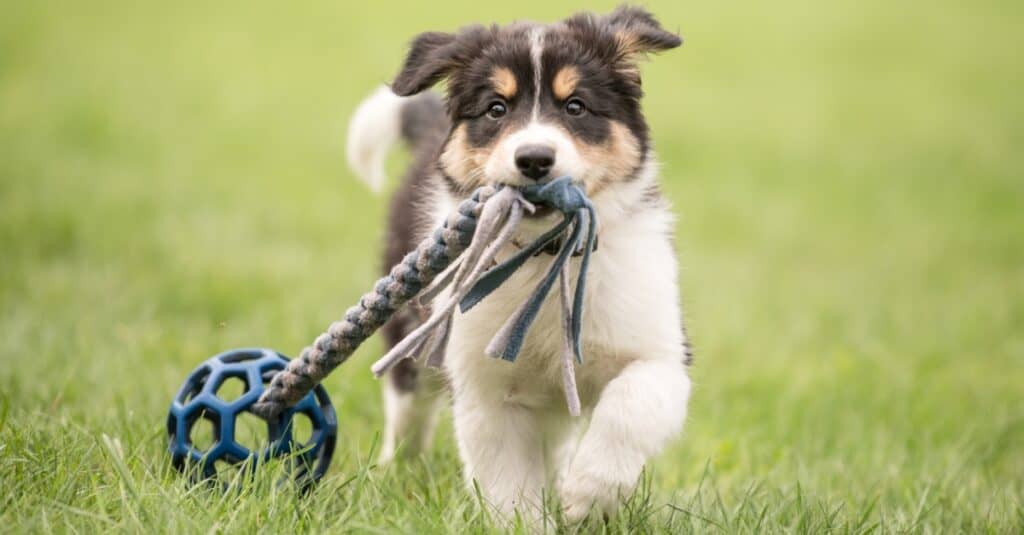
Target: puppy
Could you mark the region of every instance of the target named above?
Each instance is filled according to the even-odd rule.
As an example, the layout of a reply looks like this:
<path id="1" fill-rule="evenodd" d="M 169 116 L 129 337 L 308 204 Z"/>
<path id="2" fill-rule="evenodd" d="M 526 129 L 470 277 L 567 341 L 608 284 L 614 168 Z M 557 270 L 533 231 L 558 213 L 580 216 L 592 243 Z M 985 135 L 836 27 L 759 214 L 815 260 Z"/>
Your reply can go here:
<path id="1" fill-rule="evenodd" d="M 567 520 L 579 521 L 593 509 L 609 515 L 631 494 L 646 462 L 683 428 L 690 388 L 687 369 L 691 361 L 678 296 L 672 213 L 659 191 L 656 163 L 640 101 L 642 95 L 638 61 L 647 54 L 677 48 L 682 41 L 642 8 L 622 7 L 607 15 L 579 14 L 553 24 L 515 23 L 504 26 L 468 26 L 454 33 L 427 32 L 415 38 L 397 78 L 363 102 L 351 122 L 348 143 L 350 165 L 375 189 L 384 183 L 383 160 L 390 145 L 402 137 L 414 153 L 414 162 L 392 200 L 384 267 L 389 270 L 474 189 L 485 184 L 526 185 L 568 175 L 583 186 L 595 205 L 599 220 L 598 250 L 593 254 L 584 304 L 583 363 L 575 367 L 584 416 L 574 419 L 567 413 L 560 372 L 560 320 L 557 294 L 553 292 L 540 312 L 515 363 L 484 356 L 484 347 L 549 267 L 552 256 L 537 256 L 473 310 L 455 317 L 442 374 L 407 359 L 392 370 L 384 385 L 386 425 L 381 457 L 387 462 L 399 451 L 413 455 L 428 446 L 447 382 L 452 395 L 455 433 L 467 483 L 476 482 L 486 499 L 502 513 L 538 518 L 543 494 L 557 494 Z M 384 329 L 388 345 L 396 344 L 427 315 L 422 309 L 393 319 Z M 561 216 L 539 213 L 530 217 L 514 242 L 527 245 Z M 443 80 L 447 89 L 444 101 L 427 90 Z M 499 255 L 499 261 L 515 252 L 515 244 Z"/>

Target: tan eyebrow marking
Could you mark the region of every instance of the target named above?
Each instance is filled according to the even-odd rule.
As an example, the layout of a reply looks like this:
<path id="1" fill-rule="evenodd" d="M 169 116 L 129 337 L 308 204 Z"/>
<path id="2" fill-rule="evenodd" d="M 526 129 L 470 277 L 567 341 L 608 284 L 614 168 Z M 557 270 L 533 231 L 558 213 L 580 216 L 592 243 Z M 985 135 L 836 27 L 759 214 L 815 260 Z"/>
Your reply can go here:
<path id="1" fill-rule="evenodd" d="M 499 67 L 494 70 L 490 79 L 494 87 L 496 92 L 506 99 L 512 99 L 515 95 L 518 89 L 516 79 L 511 70 L 505 67 Z"/>
<path id="2" fill-rule="evenodd" d="M 554 95 L 560 100 L 564 100 L 571 96 L 575 90 L 580 79 L 579 71 L 574 66 L 567 66 L 559 70 L 553 81 L 553 87 Z"/>

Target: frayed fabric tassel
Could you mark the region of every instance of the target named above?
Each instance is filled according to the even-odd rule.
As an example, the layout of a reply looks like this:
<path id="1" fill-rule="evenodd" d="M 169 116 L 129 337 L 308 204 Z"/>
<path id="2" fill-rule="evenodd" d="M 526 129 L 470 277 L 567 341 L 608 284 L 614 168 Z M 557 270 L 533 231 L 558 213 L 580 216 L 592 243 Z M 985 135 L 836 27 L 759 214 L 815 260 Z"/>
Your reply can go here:
<path id="1" fill-rule="evenodd" d="M 568 262 L 563 265 L 559 278 L 560 282 L 560 301 L 562 313 L 562 323 L 563 329 L 561 358 L 563 387 L 569 413 L 574 417 L 579 416 L 581 412 L 581 402 L 578 394 L 575 371 L 575 361 L 578 354 L 573 345 L 572 330 L 572 312 L 569 297 L 570 293 L 569 274 L 570 269 Z"/>
<path id="2" fill-rule="evenodd" d="M 452 318 L 450 315 L 445 322 L 441 324 L 432 341 L 433 343 L 426 352 L 427 358 L 427 365 L 434 368 L 440 368 L 443 366 L 445 353 L 450 337 L 452 322 Z"/>
<path id="3" fill-rule="evenodd" d="M 586 220 L 577 220 L 571 235 L 553 261 L 546 276 L 531 295 L 508 319 L 487 346 L 485 355 L 514 362 L 521 349 L 527 332 L 555 281 L 559 282 L 559 299 L 562 325 L 561 364 L 563 387 L 570 416 L 580 416 L 581 405 L 577 389 L 575 373 L 575 361 L 582 361 L 578 339 L 579 331 L 574 329 L 575 321 L 574 309 L 576 303 L 570 303 L 571 291 L 569 281 L 571 269 L 568 258 L 580 248 L 582 230 Z M 580 281 L 586 280 L 581 276 Z"/>
<path id="4" fill-rule="evenodd" d="M 570 313 L 568 329 L 575 358 L 582 364 L 581 339 L 583 304 L 590 255 L 596 243 L 596 215 L 592 205 L 579 187 L 572 184 L 566 177 L 543 185 L 524 188 L 524 195 L 531 201 L 557 207 L 565 214 L 564 220 L 514 256 L 487 272 L 462 301 L 459 308 L 465 313 L 501 285 L 530 258 L 568 230 L 569 235 L 541 282 L 525 303 L 517 309 L 488 345 L 486 351 L 487 355 L 514 362 L 525 340 L 526 333 L 536 317 L 544 300 L 571 256 L 579 250 L 581 255 L 580 268 Z"/>
<path id="5" fill-rule="evenodd" d="M 596 244 L 596 213 L 585 193 L 566 176 L 550 182 L 520 188 L 481 186 L 431 236 L 425 239 L 350 309 L 273 379 L 251 410 L 266 418 L 275 417 L 296 403 L 410 300 L 427 303 L 448 289 L 446 302 L 434 307 L 432 316 L 370 367 L 378 378 L 402 359 L 425 357 L 429 366 L 441 366 L 449 339 L 456 306 L 464 314 L 498 288 L 532 257 L 561 237 L 565 240 L 539 285 L 506 322 L 488 346 L 486 353 L 513 362 L 519 354 L 528 330 L 557 280 L 562 320 L 561 368 L 568 410 L 575 417 L 582 411 L 575 378 L 575 364 L 582 363 L 581 340 L 583 301 L 590 255 Z M 497 253 L 512 239 L 525 213 L 534 213 L 536 203 L 561 211 L 563 219 L 531 244 L 492 268 Z M 569 259 L 577 253 L 581 258 L 575 290 L 571 293 Z"/>
<path id="6" fill-rule="evenodd" d="M 489 344 L 485 352 L 489 356 L 503 359 L 511 362 L 515 361 L 525 340 L 526 333 L 539 312 L 544 301 L 577 246 L 582 229 L 578 224 L 573 226 L 570 238 L 564 243 L 541 282 L 528 298 L 513 314 L 503 326 Z"/>

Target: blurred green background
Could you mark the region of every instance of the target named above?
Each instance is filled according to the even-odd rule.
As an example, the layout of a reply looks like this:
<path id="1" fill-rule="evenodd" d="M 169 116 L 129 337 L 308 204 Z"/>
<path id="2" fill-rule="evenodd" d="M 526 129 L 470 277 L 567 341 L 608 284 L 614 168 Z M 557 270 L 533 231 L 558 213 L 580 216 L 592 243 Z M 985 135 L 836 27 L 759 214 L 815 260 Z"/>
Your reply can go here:
<path id="1" fill-rule="evenodd" d="M 644 501 L 609 531 L 1020 531 L 1024 526 L 1024 125 L 1023 9 L 1018 1 L 782 1 L 713 3 L 649 2 L 648 7 L 687 43 L 645 64 L 646 109 L 663 166 L 664 190 L 677 209 L 683 300 L 696 353 L 694 396 L 685 436 L 654 462 Z M 526 2 L 361 3 L 323 2 L 3 2 L 0 30 L 0 526 L 21 531 L 321 529 L 418 532 L 492 529 L 462 489 L 448 423 L 427 462 L 376 470 L 366 466 L 382 419 L 377 385 L 366 368 L 382 349 L 376 338 L 325 382 L 340 410 L 342 437 L 336 465 L 314 498 L 302 501 L 270 485 L 227 497 L 191 489 L 168 472 L 163 427 L 168 400 L 188 371 L 221 348 L 267 345 L 293 355 L 367 290 L 377 276 L 386 204 L 353 180 L 342 158 L 346 121 L 361 98 L 396 72 L 407 42 L 418 32 L 489 21 L 555 20 L 582 9 L 610 10 L 614 3 Z"/>

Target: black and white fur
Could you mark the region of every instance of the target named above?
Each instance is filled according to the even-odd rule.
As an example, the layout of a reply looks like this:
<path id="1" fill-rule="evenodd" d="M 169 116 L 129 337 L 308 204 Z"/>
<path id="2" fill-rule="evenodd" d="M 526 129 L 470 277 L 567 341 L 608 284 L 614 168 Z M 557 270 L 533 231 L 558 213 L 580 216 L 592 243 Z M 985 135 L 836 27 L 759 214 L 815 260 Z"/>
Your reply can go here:
<path id="1" fill-rule="evenodd" d="M 438 409 L 443 406 L 446 382 L 452 395 L 456 437 L 467 482 L 476 482 L 487 500 L 504 514 L 520 513 L 536 519 L 543 493 L 556 493 L 569 521 L 582 520 L 593 508 L 608 515 L 630 495 L 646 462 L 682 430 L 690 390 L 688 349 L 678 297 L 676 257 L 672 241 L 673 215 L 658 189 L 657 166 L 640 106 L 641 88 L 637 63 L 644 55 L 677 47 L 682 41 L 641 8 L 622 7 L 607 15 L 579 14 L 554 24 L 515 23 L 507 26 L 470 26 L 453 33 L 424 33 L 414 40 L 403 67 L 389 88 L 380 88 L 358 108 L 350 126 L 348 151 L 351 165 L 375 190 L 384 182 L 383 161 L 388 147 L 400 137 L 408 142 L 416 158 L 392 201 L 384 265 L 388 269 L 439 223 L 464 195 L 483 184 L 524 184 L 568 175 L 583 183 L 599 215 L 599 249 L 591 259 L 582 337 L 585 361 L 575 369 L 585 416 L 571 419 L 565 406 L 560 371 L 560 323 L 556 298 L 546 301 L 515 364 L 484 356 L 484 347 L 549 267 L 550 256 L 537 256 L 470 313 L 456 316 L 442 374 L 404 360 L 384 383 L 386 426 L 381 460 L 421 451 L 429 445 Z M 427 312 L 411 310 L 384 328 L 388 345 L 397 343 Z M 526 243 L 555 222 L 555 215 L 540 213 L 527 222 L 518 243 Z M 446 100 L 425 90 L 446 81 Z"/>

